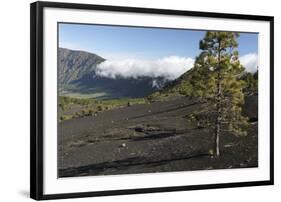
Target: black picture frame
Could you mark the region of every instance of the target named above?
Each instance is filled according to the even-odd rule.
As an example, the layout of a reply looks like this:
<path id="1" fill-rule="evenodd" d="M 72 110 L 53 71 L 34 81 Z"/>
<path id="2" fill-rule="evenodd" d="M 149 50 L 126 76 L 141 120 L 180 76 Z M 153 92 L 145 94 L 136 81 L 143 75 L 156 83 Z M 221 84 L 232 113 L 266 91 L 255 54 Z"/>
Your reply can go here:
<path id="1" fill-rule="evenodd" d="M 31 69 L 30 74 L 30 95 L 31 93 L 30 102 L 30 188 L 30 197 L 37 200 L 56 199 L 86 197 L 116 195 L 145 193 L 164 192 L 179 191 L 208 189 L 251 186 L 270 185 L 274 185 L 274 75 L 274 17 L 270 16 L 247 15 L 220 13 L 177 10 L 143 8 L 99 5 L 80 4 L 70 3 L 46 2 L 36 2 L 31 4 L 30 11 L 30 45 L 31 49 L 30 54 Z M 178 16 L 187 16 L 230 19 L 247 20 L 262 21 L 266 21 L 270 23 L 270 110 L 270 166 L 270 179 L 265 181 L 255 181 L 232 183 L 211 184 L 183 186 L 147 188 L 124 190 L 100 191 L 72 193 L 61 193 L 46 195 L 43 191 L 43 127 L 44 129 L 43 120 L 43 40 L 44 42 L 43 33 L 43 9 L 47 7 L 54 8 L 88 10 L 111 11 L 137 13 L 156 14 L 163 14 L 169 16 L 177 15 Z"/>

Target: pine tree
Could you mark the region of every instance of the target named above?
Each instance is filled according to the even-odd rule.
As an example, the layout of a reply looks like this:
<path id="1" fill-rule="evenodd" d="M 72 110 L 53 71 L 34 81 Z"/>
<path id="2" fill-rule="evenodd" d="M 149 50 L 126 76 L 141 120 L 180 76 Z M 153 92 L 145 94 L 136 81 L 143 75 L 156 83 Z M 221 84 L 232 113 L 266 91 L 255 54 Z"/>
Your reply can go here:
<path id="1" fill-rule="evenodd" d="M 237 50 L 238 44 L 237 39 L 240 34 L 233 32 L 214 32 L 208 31 L 200 42 L 201 54 L 196 59 L 192 77 L 193 95 L 202 97 L 207 100 L 208 105 L 202 113 L 208 114 L 210 124 L 214 131 L 214 139 L 215 155 L 220 157 L 220 137 L 224 131 L 230 131 L 237 135 L 246 135 L 244 128 L 247 123 L 247 118 L 242 115 L 242 106 L 244 103 L 244 97 L 243 90 L 245 83 L 240 77 L 244 72 L 244 68 L 240 63 L 239 58 L 239 54 Z"/>

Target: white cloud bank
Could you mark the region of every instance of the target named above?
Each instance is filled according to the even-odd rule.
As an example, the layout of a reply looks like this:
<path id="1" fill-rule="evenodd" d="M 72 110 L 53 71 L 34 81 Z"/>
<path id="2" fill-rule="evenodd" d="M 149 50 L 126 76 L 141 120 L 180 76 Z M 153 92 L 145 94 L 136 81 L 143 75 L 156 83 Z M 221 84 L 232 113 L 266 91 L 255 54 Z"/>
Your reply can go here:
<path id="1" fill-rule="evenodd" d="M 104 77 L 114 78 L 118 77 L 129 78 L 136 78 L 144 76 L 153 77 L 153 78 L 158 77 L 163 77 L 168 80 L 172 80 L 175 79 L 188 70 L 193 67 L 194 59 L 190 58 L 181 57 L 175 56 L 170 56 L 155 60 L 135 59 L 111 60 L 107 60 L 97 66 L 97 74 Z"/>
<path id="2" fill-rule="evenodd" d="M 154 78 L 158 77 L 162 77 L 168 80 L 173 80 L 177 78 L 184 73 L 193 67 L 195 59 L 187 57 L 170 56 L 159 59 L 154 60 L 142 59 L 132 59 L 108 60 L 98 65 L 96 74 L 103 77 L 114 78 L 118 77 L 129 78 L 136 78 L 145 76 Z M 252 53 L 240 56 L 240 61 L 242 65 L 246 68 L 246 71 L 251 72 L 255 72 L 257 69 L 258 58 L 256 53 Z"/>
<path id="3" fill-rule="evenodd" d="M 258 58 L 257 54 L 253 53 L 249 53 L 249 54 L 244 55 L 239 58 L 240 62 L 245 68 L 247 72 L 251 72 L 252 73 L 256 72 L 258 64 Z"/>

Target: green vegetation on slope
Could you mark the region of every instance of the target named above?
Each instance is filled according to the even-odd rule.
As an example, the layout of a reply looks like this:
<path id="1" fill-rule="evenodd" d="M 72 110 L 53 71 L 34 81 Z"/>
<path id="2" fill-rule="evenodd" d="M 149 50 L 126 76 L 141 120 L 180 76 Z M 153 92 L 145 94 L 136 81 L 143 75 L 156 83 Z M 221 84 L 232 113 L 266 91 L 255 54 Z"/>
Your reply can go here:
<path id="1" fill-rule="evenodd" d="M 200 76 L 196 70 L 196 69 L 192 68 L 177 79 L 168 85 L 163 88 L 163 89 L 152 94 L 146 97 L 152 102 L 155 101 L 159 101 L 169 99 L 172 97 L 179 96 L 200 97 L 202 97 L 202 90 L 195 88 L 195 84 L 196 80 L 200 79 L 199 76 Z M 245 72 L 240 78 L 240 80 L 244 81 L 244 85 L 243 90 L 246 93 L 253 92 L 257 92 L 258 88 L 258 72 L 257 70 L 254 74 L 249 72 Z M 200 84 L 205 86 L 205 83 Z"/>
<path id="2" fill-rule="evenodd" d="M 121 99 L 103 100 L 99 100 L 91 98 L 78 98 L 62 96 L 59 96 L 58 102 L 59 108 L 59 120 L 62 121 L 80 117 L 89 116 L 97 116 L 97 114 L 103 111 L 119 108 L 124 107 L 129 107 L 132 105 L 140 104 L 144 104 L 148 102 L 145 98 L 141 98 L 127 99 L 128 98 Z"/>
<path id="3" fill-rule="evenodd" d="M 246 72 L 245 74 L 241 76 L 241 79 L 245 82 L 246 86 L 245 85 L 244 91 L 249 91 L 247 92 L 256 91 L 258 90 L 258 71 L 257 71 L 253 74 L 249 72 Z"/>

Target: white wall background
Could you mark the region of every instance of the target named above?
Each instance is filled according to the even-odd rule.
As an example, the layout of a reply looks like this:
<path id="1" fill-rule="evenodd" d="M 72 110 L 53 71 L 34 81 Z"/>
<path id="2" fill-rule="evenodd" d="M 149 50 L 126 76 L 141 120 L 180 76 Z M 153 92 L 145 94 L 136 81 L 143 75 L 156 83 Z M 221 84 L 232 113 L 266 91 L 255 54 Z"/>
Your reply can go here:
<path id="1" fill-rule="evenodd" d="M 29 198 L 29 6 L 30 0 L 18 0 L 8 1 L 1 1 L 0 14 L 0 113 L 0 201 L 14 201 L 18 202 L 31 200 Z M 279 122 L 281 118 L 281 94 L 279 88 L 281 81 L 278 77 L 281 77 L 281 60 L 278 56 L 281 51 L 281 18 L 280 7 L 277 1 L 270 1 L 260 0 L 252 1 L 238 0 L 234 1 L 218 0 L 207 1 L 201 0 L 190 1 L 186 0 L 172 0 L 168 1 L 160 0 L 84 0 L 82 1 L 68 0 L 77 3 L 84 3 L 143 7 L 148 7 L 189 10 L 263 15 L 271 15 L 275 16 L 275 124 L 275 186 L 270 186 L 239 188 L 181 192 L 107 197 L 76 199 L 71 199 L 67 201 L 89 201 L 94 200 L 100 202 L 105 202 L 154 201 L 205 201 L 209 202 L 214 201 L 218 202 L 223 201 L 233 202 L 242 201 L 277 201 L 281 194 L 281 188 L 280 184 L 281 180 L 280 172 L 281 168 L 281 144 L 280 138 L 281 126 Z"/>

